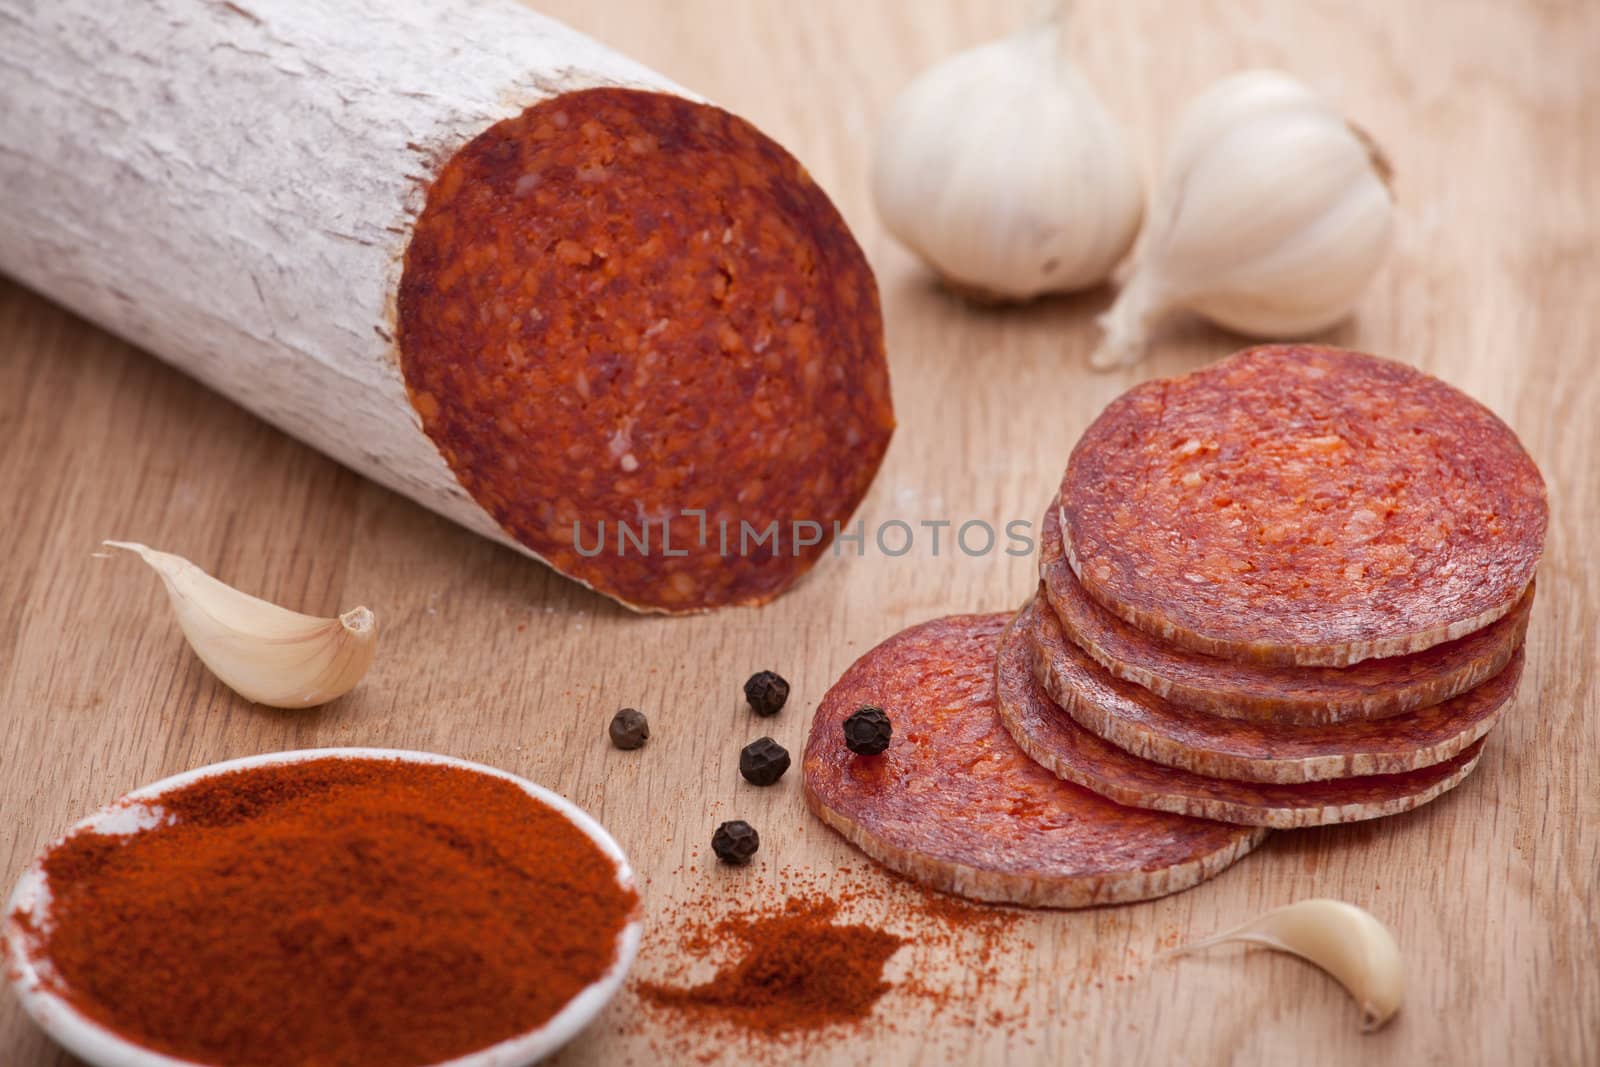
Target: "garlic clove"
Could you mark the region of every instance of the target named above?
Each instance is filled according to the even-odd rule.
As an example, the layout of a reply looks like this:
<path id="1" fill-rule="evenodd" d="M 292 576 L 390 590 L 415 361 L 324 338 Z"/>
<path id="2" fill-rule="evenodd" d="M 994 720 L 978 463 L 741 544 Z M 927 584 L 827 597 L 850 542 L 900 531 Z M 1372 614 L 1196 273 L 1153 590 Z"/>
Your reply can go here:
<path id="1" fill-rule="evenodd" d="M 1368 911 L 1345 902 L 1326 898 L 1311 898 L 1278 908 L 1237 927 L 1175 950 L 1171 955 L 1190 953 L 1232 940 L 1254 943 L 1296 955 L 1318 966 L 1343 985 L 1360 1006 L 1365 1032 L 1381 1028 L 1400 1009 L 1404 995 L 1404 966 L 1397 943 L 1388 929 Z"/>
<path id="2" fill-rule="evenodd" d="M 298 613 L 239 591 L 209 575 L 184 558 L 132 542 L 105 541 L 105 545 L 135 553 L 160 575 L 188 642 L 205 665 L 227 686 L 251 701 L 281 708 L 307 708 L 326 703 L 350 691 L 368 671 L 376 649 L 377 627 L 373 612 L 360 606 L 332 619 Z"/>
<path id="3" fill-rule="evenodd" d="M 1132 245 L 1143 211 L 1143 193 L 1136 164 L 1122 133 L 1076 67 L 1061 52 L 1060 12 L 1053 4 L 1041 20 L 1012 36 L 963 51 L 921 73 L 898 96 L 881 128 L 873 159 L 872 195 L 887 229 L 957 290 L 985 301 L 1025 300 L 1046 292 L 1072 291 L 1103 282 Z"/>
<path id="4" fill-rule="evenodd" d="M 1101 369 L 1137 362 L 1161 319 L 1182 308 L 1242 334 L 1278 339 L 1305 335 L 1328 328 L 1347 316 L 1382 262 L 1392 239 L 1393 213 L 1389 165 L 1368 136 L 1350 125 L 1327 101 L 1285 74 L 1254 70 L 1222 80 L 1195 99 L 1179 119 L 1136 270 L 1101 323 L 1106 335 L 1090 362 Z"/>

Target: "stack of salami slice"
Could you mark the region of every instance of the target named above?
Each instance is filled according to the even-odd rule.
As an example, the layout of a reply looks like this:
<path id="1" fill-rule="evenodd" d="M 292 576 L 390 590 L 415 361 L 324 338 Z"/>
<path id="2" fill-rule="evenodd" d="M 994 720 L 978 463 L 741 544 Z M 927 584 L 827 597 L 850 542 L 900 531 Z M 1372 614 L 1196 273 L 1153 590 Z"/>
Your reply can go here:
<path id="1" fill-rule="evenodd" d="M 1516 690 L 1548 515 L 1542 478 L 1513 433 L 1487 409 L 1446 384 L 1405 365 L 1325 346 L 1261 346 L 1182 378 L 1147 382 L 1114 401 L 1080 439 L 1042 525 L 1039 591 L 1015 617 L 960 617 L 914 627 L 864 656 L 823 702 L 806 755 L 807 796 L 815 811 L 880 860 L 935 886 L 989 899 L 1066 904 L 1152 896 L 1193 884 L 1251 848 L 1268 827 L 1291 828 L 1376 818 L 1424 805 L 1466 779 Z M 887 759 L 870 765 L 835 742 L 839 722 L 859 701 L 885 707 L 897 731 Z M 1117 887 L 1072 895 L 1052 867 L 1066 849 Z M 992 666 L 993 685 L 954 693 L 952 679 Z M 955 633 L 970 647 L 930 652 L 927 638 Z M 961 698 L 972 706 L 964 724 L 950 723 Z"/>

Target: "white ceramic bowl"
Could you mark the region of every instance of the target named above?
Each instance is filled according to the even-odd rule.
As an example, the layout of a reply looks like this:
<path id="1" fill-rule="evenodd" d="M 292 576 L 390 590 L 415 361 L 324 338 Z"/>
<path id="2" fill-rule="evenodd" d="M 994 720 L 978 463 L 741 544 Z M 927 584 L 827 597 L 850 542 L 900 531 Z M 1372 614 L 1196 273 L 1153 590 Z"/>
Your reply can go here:
<path id="1" fill-rule="evenodd" d="M 26 1012 L 59 1044 L 94 1067 L 207 1067 L 138 1045 L 79 1012 L 72 1004 L 51 991 L 41 978 L 40 967 L 48 967 L 48 958 L 33 961 L 25 950 L 25 934 L 11 916 L 20 905 L 37 914 L 48 906 L 49 892 L 39 857 L 24 871 L 5 909 L 4 940 L 11 982 Z M 217 763 L 170 777 L 128 794 L 123 800 L 148 798 L 214 775 L 240 769 L 329 757 L 390 759 L 461 767 L 510 781 L 563 814 L 617 864 L 619 884 L 634 887 L 634 874 L 622 850 L 600 824 L 569 801 L 543 787 L 490 766 L 430 753 L 367 748 L 330 748 L 266 754 Z M 541 1027 L 443 1063 L 435 1067 L 525 1067 L 545 1057 L 567 1042 L 598 1014 L 619 989 L 638 951 L 642 925 L 636 917 L 618 935 L 615 962 L 606 974 L 584 989 Z M 111 804 L 73 826 L 71 832 L 90 827 L 109 832 L 135 831 L 150 824 L 139 820 L 141 808 Z"/>

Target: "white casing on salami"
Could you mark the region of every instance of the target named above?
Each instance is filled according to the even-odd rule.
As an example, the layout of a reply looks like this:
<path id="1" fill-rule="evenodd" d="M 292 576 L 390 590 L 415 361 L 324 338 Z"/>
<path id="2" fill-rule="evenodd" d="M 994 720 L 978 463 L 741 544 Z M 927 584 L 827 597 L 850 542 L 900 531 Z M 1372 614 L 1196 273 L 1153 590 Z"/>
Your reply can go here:
<path id="1" fill-rule="evenodd" d="M 643 88 L 694 97 L 661 76 L 565 26 L 507 0 L 90 0 L 4 0 L 0 22 L 0 270 L 159 356 L 278 427 L 351 468 L 476 532 L 528 553 L 463 490 L 422 427 L 407 397 L 394 345 L 394 297 L 411 228 L 437 163 L 492 124 L 561 93 L 600 86 Z"/>

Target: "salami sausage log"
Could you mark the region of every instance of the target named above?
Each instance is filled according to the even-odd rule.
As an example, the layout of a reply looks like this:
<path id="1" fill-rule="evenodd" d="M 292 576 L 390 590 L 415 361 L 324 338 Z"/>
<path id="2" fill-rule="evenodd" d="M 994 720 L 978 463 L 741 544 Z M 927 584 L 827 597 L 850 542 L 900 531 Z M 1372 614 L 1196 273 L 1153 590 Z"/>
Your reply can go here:
<path id="1" fill-rule="evenodd" d="M 1181 708 L 1270 725 L 1312 725 L 1397 716 L 1446 701 L 1501 673 L 1524 640 L 1535 592 L 1531 586 L 1511 612 L 1477 632 L 1414 654 L 1363 661 L 1344 668 L 1288 666 L 1223 659 L 1169 644 L 1138 629 L 1099 606 L 1086 594 L 1063 556 L 1058 503 L 1053 502 L 1042 523 L 1040 570 L 1047 600 L 1068 638 L 1111 674 L 1141 686 Z"/>
<path id="2" fill-rule="evenodd" d="M 1139 759 L 1082 728 L 1034 676 L 1027 633 L 1042 606 L 1037 599 L 1025 607 L 1005 635 L 1000 647 L 997 697 L 1001 721 L 1024 752 L 1057 775 L 1123 804 L 1242 824 L 1285 829 L 1366 820 L 1404 812 L 1428 803 L 1463 781 L 1476 766 L 1485 741 L 1478 740 L 1447 761 L 1404 774 L 1378 775 L 1289 784 L 1250 782 L 1205 776 Z M 1080 677 L 1054 675 L 1070 688 L 1058 695 L 1069 700 L 1075 690 L 1094 687 L 1108 677 L 1084 657 L 1085 675 Z"/>
<path id="3" fill-rule="evenodd" d="M 0 58 L 0 268 L 166 359 L 288 432 L 418 502 L 641 610 L 684 612 L 771 599 L 807 570 L 866 492 L 894 428 L 877 293 L 871 271 L 837 211 L 791 155 L 751 126 L 589 39 L 507 0 L 147 1 L 137 18 L 98 0 L 25 0 L 6 14 Z"/>
<path id="4" fill-rule="evenodd" d="M 1343 666 L 1370 658 L 1415 653 L 1480 629 L 1514 610 L 1535 575 L 1548 521 L 1541 475 L 1511 430 L 1484 407 L 1453 388 L 1409 366 L 1354 352 L 1312 345 L 1270 345 L 1251 349 L 1181 378 L 1145 382 L 1113 402 L 1088 429 L 1072 453 L 1060 490 L 1066 558 L 1088 594 L 1119 617 L 1168 642 L 1208 654 L 1268 663 Z"/>
<path id="5" fill-rule="evenodd" d="M 1035 675 L 1052 699 L 1081 727 L 1136 757 L 1206 776 L 1264 782 L 1291 783 L 1408 772 L 1439 764 L 1469 747 L 1492 728 L 1515 693 L 1524 663 L 1520 647 L 1510 664 L 1490 680 L 1443 703 L 1389 718 L 1328 725 L 1291 725 L 1224 718 L 1178 707 L 1149 690 L 1109 674 L 1066 637 L 1056 616 L 1044 604 L 1032 614 L 1025 631 Z"/>
<path id="6" fill-rule="evenodd" d="M 814 813 L 879 862 L 927 886 L 973 898 L 1038 906 L 1077 907 L 1150 898 L 1185 889 L 1219 872 L 1258 844 L 1266 832 L 1121 806 L 1053 776 L 1018 750 L 996 718 L 996 647 L 1009 615 L 954 616 L 925 623 L 897 634 L 862 656 L 826 694 L 813 719 L 804 759 L 805 796 Z M 885 708 L 895 730 L 889 748 L 878 756 L 855 755 L 843 744 L 842 723 L 855 709 L 868 704 Z M 1000 686 L 1031 679 L 1025 661 L 1001 665 Z"/>

